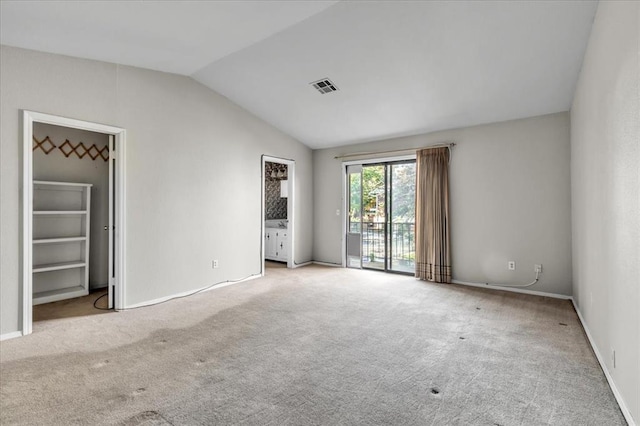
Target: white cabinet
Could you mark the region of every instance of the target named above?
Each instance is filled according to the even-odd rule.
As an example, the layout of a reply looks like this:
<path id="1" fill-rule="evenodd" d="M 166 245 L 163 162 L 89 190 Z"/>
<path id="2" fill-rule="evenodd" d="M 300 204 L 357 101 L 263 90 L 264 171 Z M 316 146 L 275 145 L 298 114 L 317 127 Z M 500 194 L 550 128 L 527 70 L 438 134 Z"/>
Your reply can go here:
<path id="1" fill-rule="evenodd" d="M 91 184 L 62 182 L 34 181 L 33 196 L 33 264 L 32 268 L 33 278 L 33 301 L 34 305 L 87 295 L 89 291 L 88 275 L 90 223 Z"/>
<path id="2" fill-rule="evenodd" d="M 266 228 L 265 231 L 264 245 L 265 247 L 265 259 L 275 259 L 275 255 L 276 251 L 275 249 L 276 245 L 276 234 L 278 230 L 277 228 Z"/>
<path id="3" fill-rule="evenodd" d="M 280 228 L 265 228 L 265 258 L 271 260 L 283 261 L 286 262 L 288 254 L 288 230 Z"/>
<path id="4" fill-rule="evenodd" d="M 276 258 L 283 261 L 287 261 L 288 245 L 288 231 L 285 229 L 280 229 L 276 234 Z"/>

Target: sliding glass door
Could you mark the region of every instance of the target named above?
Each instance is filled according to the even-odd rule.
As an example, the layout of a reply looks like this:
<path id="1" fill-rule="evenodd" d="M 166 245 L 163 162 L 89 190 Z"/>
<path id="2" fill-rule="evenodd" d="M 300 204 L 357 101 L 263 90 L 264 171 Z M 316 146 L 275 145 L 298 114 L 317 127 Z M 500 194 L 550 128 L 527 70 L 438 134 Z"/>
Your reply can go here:
<path id="1" fill-rule="evenodd" d="M 415 269 L 414 259 L 415 249 L 415 160 L 357 165 L 347 167 L 349 213 L 347 220 L 347 266 L 413 274 Z"/>

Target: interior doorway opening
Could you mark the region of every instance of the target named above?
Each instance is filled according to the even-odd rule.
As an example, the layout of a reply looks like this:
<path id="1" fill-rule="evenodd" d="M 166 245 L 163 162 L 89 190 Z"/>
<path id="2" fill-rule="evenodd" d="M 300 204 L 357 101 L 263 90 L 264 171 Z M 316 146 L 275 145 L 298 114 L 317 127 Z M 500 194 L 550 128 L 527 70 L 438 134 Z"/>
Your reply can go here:
<path id="1" fill-rule="evenodd" d="M 415 159 L 346 165 L 346 267 L 369 269 L 409 274 L 415 274 Z"/>
<path id="2" fill-rule="evenodd" d="M 98 310 L 124 309 L 125 264 L 124 243 L 126 232 L 124 212 L 125 130 L 120 128 L 23 110 L 23 275 L 22 298 L 22 335 L 32 333 L 34 319 L 50 319 L 94 313 Z"/>
<path id="3" fill-rule="evenodd" d="M 295 193 L 295 161 L 281 158 L 263 155 L 262 160 L 262 242 L 261 259 L 263 276 L 267 267 L 284 267 L 291 268 L 295 267 L 294 256 Z"/>

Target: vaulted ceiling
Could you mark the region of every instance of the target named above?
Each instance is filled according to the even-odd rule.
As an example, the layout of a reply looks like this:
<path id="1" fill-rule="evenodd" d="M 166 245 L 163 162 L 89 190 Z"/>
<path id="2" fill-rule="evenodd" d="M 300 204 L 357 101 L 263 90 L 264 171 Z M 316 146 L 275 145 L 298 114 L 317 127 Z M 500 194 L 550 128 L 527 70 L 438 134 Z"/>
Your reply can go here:
<path id="1" fill-rule="evenodd" d="M 344 1 L 206 1 L 196 2 L 162 1 L 97 2 L 89 1 L 1 1 L 0 6 L 0 40 L 2 44 L 188 75 L 314 149 L 565 111 L 569 109 L 597 5 L 590 1 L 388 1 L 366 2 Z M 323 95 L 309 83 L 329 77 L 339 90 Z"/>

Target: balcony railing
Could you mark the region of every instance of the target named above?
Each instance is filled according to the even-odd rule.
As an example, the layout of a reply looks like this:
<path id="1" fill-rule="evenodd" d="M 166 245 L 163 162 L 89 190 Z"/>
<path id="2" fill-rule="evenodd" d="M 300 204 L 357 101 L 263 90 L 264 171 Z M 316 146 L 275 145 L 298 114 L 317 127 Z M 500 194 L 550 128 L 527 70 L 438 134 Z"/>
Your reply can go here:
<path id="1" fill-rule="evenodd" d="M 390 252 L 390 261 L 389 268 L 393 270 L 399 270 L 407 272 L 413 272 L 415 267 L 415 223 L 395 222 L 387 225 L 391 227 L 391 230 L 387 247 Z M 362 233 L 362 262 L 367 266 L 382 265 L 381 268 L 384 268 L 385 251 L 385 223 L 381 222 L 364 222 Z M 350 232 L 355 233 L 361 233 L 361 222 L 350 222 Z"/>

